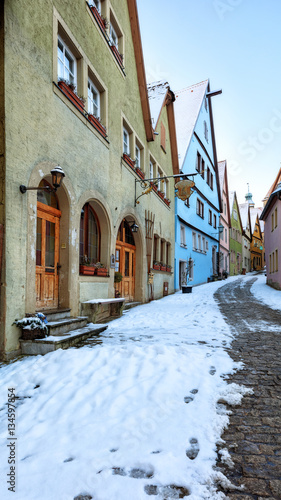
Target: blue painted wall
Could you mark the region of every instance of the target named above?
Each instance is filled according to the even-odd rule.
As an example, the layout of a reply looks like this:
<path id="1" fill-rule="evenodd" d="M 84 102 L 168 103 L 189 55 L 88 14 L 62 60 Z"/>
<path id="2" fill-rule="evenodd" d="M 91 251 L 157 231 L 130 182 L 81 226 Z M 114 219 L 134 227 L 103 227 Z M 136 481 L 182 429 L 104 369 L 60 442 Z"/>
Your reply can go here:
<path id="1" fill-rule="evenodd" d="M 176 212 L 175 231 L 175 289 L 179 289 L 181 284 L 181 273 L 191 258 L 194 262 L 193 269 L 193 279 L 189 283 L 194 285 L 206 282 L 213 274 L 213 269 L 216 268 L 214 252 L 217 253 L 219 249 L 218 236 L 219 217 L 220 212 L 216 173 L 213 167 L 214 163 L 214 153 L 212 143 L 212 136 L 209 111 L 209 105 L 206 110 L 204 102 L 203 102 L 189 147 L 183 164 L 181 168 L 183 173 L 189 173 L 196 172 L 197 156 L 197 150 L 205 162 L 205 173 L 204 180 L 200 174 L 194 177 L 196 188 L 189 199 L 190 208 L 186 206 L 185 202 L 176 198 L 175 211 Z M 204 218 L 202 218 L 196 213 L 197 203 L 197 198 L 204 204 Z M 213 175 L 213 191 L 207 183 L 207 166 Z M 204 120 L 207 124 L 208 130 L 208 141 L 206 140 L 204 132 Z M 181 226 L 184 226 L 185 238 L 185 247 L 181 231 Z M 209 209 L 212 213 L 212 226 L 209 222 Z M 201 251 L 198 247 L 198 235 L 201 240 Z M 196 233 L 196 242 L 194 241 L 192 233 Z M 214 226 L 214 214 L 216 217 L 216 229 Z M 203 242 L 205 238 L 205 251 L 203 248 Z"/>

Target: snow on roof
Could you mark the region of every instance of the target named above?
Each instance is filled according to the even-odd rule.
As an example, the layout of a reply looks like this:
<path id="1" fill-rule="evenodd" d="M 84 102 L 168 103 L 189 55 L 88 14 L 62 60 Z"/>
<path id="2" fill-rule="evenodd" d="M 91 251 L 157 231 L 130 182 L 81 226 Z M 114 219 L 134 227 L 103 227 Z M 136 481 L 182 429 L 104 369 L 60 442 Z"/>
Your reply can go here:
<path id="1" fill-rule="evenodd" d="M 267 201 L 267 200 L 270 196 L 276 189 L 278 185 L 279 182 L 281 182 L 281 167 L 278 172 L 277 176 L 274 181 L 266 195 L 263 201 Z"/>
<path id="2" fill-rule="evenodd" d="M 223 194 L 223 189 L 225 173 L 226 165 L 226 160 L 218 162 L 218 166 L 219 180 L 220 186 L 221 198 Z"/>
<path id="3" fill-rule="evenodd" d="M 236 193 L 234 192 L 236 191 L 230 191 L 229 193 L 229 197 L 230 213 L 232 214 L 234 199 Z"/>
<path id="4" fill-rule="evenodd" d="M 262 208 L 257 208 L 251 207 L 250 210 L 251 223 L 252 227 L 252 231 L 254 232 L 255 224 L 257 216 L 259 218 L 262 212 Z M 260 220 L 259 221 L 261 230 L 263 233 L 264 227 L 264 222 Z"/>
<path id="5" fill-rule="evenodd" d="M 176 128 L 179 158 L 179 167 L 182 167 L 194 130 L 208 86 L 209 79 L 181 90 L 175 92 L 175 97 L 176 99 L 174 104 Z"/>
<path id="6" fill-rule="evenodd" d="M 248 221 L 248 217 L 249 205 L 248 203 L 242 203 L 244 204 L 239 204 L 239 208 L 242 224 L 243 230 L 246 230 Z"/>
<path id="7" fill-rule="evenodd" d="M 152 123 L 154 130 L 158 120 L 163 104 L 165 97 L 169 88 L 168 82 L 158 81 L 147 85 L 148 96 L 150 108 Z"/>

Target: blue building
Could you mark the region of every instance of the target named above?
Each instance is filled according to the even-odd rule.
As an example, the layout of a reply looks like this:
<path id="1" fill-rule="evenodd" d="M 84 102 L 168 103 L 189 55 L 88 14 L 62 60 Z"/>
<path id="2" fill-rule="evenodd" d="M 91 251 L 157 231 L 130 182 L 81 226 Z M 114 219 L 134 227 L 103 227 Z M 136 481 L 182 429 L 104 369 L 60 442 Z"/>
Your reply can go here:
<path id="1" fill-rule="evenodd" d="M 191 197 L 185 202 L 176 197 L 175 212 L 175 264 L 174 268 L 175 278 L 175 289 L 180 289 L 184 283 L 196 285 L 206 282 L 218 274 L 219 236 L 219 216 L 222 211 L 213 120 L 211 97 L 222 91 L 210 92 L 209 79 L 175 93 L 177 98 L 174 104 L 179 157 L 179 166 L 182 173 L 196 173 L 193 179 L 195 183 Z"/>

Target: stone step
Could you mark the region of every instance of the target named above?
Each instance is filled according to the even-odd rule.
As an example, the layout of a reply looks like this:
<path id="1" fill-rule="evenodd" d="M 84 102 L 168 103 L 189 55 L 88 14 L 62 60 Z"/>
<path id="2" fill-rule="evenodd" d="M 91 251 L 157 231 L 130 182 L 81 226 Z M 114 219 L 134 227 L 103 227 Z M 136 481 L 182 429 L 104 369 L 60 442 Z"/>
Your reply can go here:
<path id="1" fill-rule="evenodd" d="M 44 355 L 50 352 L 52 352 L 58 349 L 66 349 L 73 346 L 83 340 L 91 336 L 96 335 L 98 336 L 99 334 L 108 328 L 108 325 L 88 323 L 85 327 L 72 330 L 59 336 L 50 336 L 43 339 L 29 340 L 24 340 L 20 339 L 22 354 L 27 355 Z"/>
<path id="2" fill-rule="evenodd" d="M 87 324 L 88 320 L 87 316 L 79 316 L 75 318 L 70 317 L 62 319 L 55 321 L 51 321 L 47 323 L 47 324 L 49 331 L 49 335 L 52 336 L 58 336 L 77 329 L 85 327 Z"/>
<path id="3" fill-rule="evenodd" d="M 70 313 L 71 309 L 66 308 L 64 309 L 59 309 L 47 311 L 38 311 L 45 315 L 49 323 L 50 322 L 57 321 L 61 319 L 70 318 Z"/>

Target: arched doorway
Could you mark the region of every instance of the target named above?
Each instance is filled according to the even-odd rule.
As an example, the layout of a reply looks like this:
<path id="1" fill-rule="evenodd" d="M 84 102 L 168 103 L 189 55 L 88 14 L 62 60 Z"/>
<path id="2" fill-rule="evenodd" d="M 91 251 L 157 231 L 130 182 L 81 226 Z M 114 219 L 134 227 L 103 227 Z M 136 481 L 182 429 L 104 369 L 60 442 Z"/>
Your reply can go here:
<path id="1" fill-rule="evenodd" d="M 120 272 L 123 278 L 121 282 L 116 284 L 116 289 L 125 300 L 129 302 L 133 302 L 135 295 L 135 256 L 136 248 L 133 234 L 127 221 L 124 218 L 118 230 L 116 245 L 115 256 L 115 271 Z"/>
<path id="2" fill-rule="evenodd" d="M 59 244 L 60 222 L 61 213 L 56 194 L 52 192 L 44 190 L 37 192 L 37 219 L 36 242 L 36 309 L 57 309 L 59 304 L 59 278 L 58 274 L 59 268 Z M 50 185 L 43 179 L 38 186 L 45 187 Z"/>

